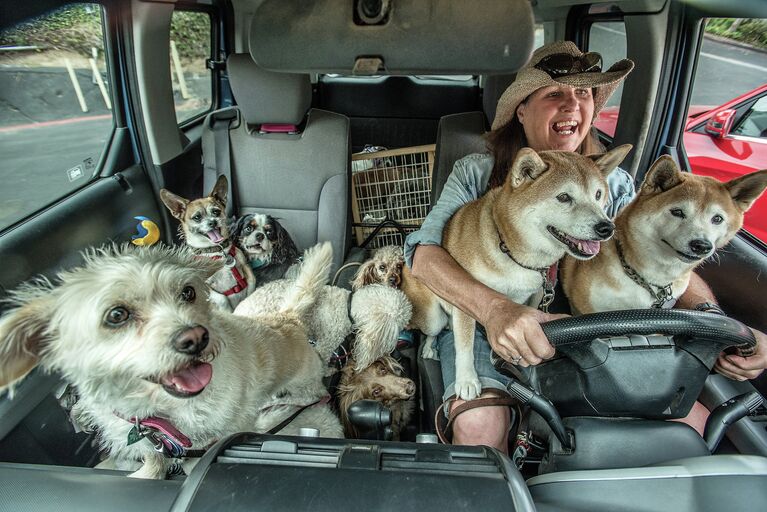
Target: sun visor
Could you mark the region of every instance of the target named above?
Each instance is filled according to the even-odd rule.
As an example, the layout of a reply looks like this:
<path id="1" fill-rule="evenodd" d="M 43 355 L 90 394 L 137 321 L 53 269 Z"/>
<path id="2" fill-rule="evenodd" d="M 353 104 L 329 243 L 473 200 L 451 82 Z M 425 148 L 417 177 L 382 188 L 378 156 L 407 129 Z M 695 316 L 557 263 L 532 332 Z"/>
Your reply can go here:
<path id="1" fill-rule="evenodd" d="M 515 72 L 527 62 L 532 52 L 534 41 L 534 19 L 530 0 L 381 0 L 264 0 L 253 15 L 249 40 L 251 55 L 259 66 L 272 71 L 330 73 L 366 75 L 381 74 L 494 74 Z"/>

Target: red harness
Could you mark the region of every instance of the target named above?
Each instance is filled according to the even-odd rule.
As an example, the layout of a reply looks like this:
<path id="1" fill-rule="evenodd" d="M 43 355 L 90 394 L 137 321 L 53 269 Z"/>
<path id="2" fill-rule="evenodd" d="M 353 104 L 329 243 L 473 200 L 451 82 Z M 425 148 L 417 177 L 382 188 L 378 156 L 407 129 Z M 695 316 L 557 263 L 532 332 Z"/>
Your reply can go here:
<path id="1" fill-rule="evenodd" d="M 228 253 L 234 260 L 235 264 L 230 269 L 233 276 L 237 284 L 233 287 L 226 291 L 222 292 L 226 297 L 240 292 L 247 289 L 247 282 L 236 267 L 236 246 L 232 244 Z M 211 259 L 217 260 L 222 258 L 222 256 L 211 256 Z"/>

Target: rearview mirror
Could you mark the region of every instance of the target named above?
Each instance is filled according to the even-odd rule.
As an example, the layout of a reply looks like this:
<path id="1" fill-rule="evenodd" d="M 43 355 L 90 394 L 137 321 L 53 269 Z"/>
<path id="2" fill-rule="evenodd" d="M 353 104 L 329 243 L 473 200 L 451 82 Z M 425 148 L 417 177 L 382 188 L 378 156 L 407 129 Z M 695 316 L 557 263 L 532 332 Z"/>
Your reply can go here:
<path id="1" fill-rule="evenodd" d="M 705 131 L 710 135 L 716 138 L 725 138 L 729 133 L 733 123 L 736 111 L 733 109 L 725 109 L 714 114 L 707 122 L 705 126 Z"/>

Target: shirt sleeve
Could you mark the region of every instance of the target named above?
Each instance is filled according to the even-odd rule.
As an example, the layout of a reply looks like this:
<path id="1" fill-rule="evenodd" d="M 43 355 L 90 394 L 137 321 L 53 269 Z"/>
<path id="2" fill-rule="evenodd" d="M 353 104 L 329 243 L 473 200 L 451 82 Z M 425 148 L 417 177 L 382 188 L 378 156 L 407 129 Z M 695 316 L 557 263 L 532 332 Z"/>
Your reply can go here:
<path id="1" fill-rule="evenodd" d="M 608 203 L 606 207 L 606 212 L 610 218 L 614 218 L 622 208 L 631 202 L 636 194 L 633 177 L 621 167 L 617 167 L 607 178 L 609 190 L 609 196 Z"/>
<path id="2" fill-rule="evenodd" d="M 449 176 L 437 201 L 418 230 L 411 233 L 407 236 L 404 246 L 404 254 L 407 266 L 412 267 L 412 259 L 417 245 L 441 245 L 443 229 L 450 218 L 463 205 L 478 198 L 481 182 L 480 171 L 476 165 L 472 165 L 473 160 L 471 155 L 458 160 L 454 165 L 453 170 Z"/>

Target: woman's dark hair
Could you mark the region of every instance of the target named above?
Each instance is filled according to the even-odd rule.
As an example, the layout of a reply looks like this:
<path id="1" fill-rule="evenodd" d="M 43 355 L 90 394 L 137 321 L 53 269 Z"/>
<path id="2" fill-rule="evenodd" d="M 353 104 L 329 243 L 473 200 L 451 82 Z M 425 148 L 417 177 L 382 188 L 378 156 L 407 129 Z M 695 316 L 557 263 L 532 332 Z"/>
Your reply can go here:
<path id="1" fill-rule="evenodd" d="M 504 184 L 508 173 L 519 150 L 528 145 L 523 126 L 515 113 L 510 121 L 503 126 L 486 134 L 487 148 L 494 157 L 494 165 L 488 182 L 487 189 L 495 188 Z M 598 139 L 595 129 L 592 127 L 578 149 L 578 152 L 585 155 L 604 152 L 605 148 Z M 528 102 L 526 98 L 521 104 Z"/>

